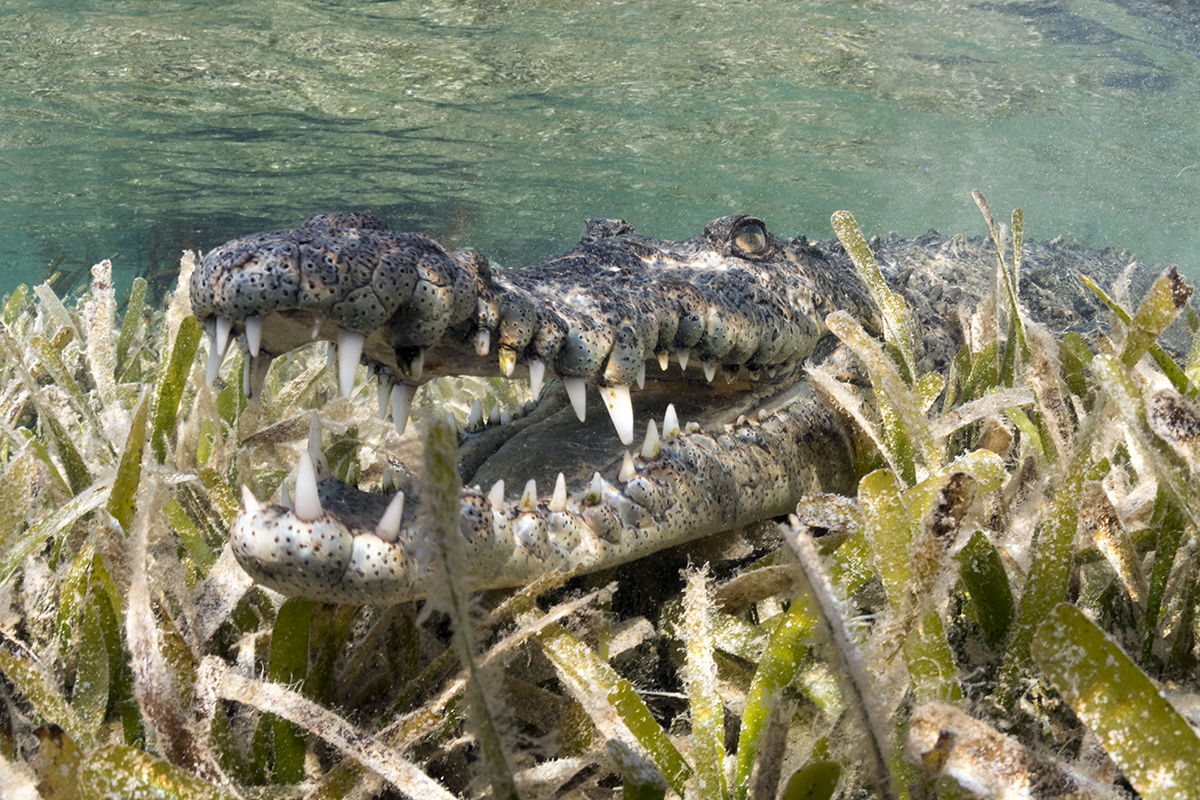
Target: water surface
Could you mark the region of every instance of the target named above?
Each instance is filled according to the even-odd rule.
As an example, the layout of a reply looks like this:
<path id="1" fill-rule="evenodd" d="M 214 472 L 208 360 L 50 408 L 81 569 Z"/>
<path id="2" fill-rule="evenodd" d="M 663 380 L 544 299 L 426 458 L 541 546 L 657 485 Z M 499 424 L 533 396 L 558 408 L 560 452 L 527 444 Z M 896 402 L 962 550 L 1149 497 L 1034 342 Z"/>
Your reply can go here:
<path id="1" fill-rule="evenodd" d="M 1173 262 L 1198 275 L 1200 177 L 1200 6 L 1184 2 L 742 2 L 545 0 L 541 2 L 326 2 L 267 0 L 251 3 L 10 0 L 0 16 L 0 291 L 41 278 L 49 265 L 68 273 L 110 255 L 125 283 L 135 273 L 171 272 L 182 248 L 209 248 L 238 234 L 293 225 L 314 212 L 349 209 L 377 214 L 398 229 L 424 230 L 455 246 L 479 248 L 504 267 L 528 263 L 573 244 L 587 216 L 623 217 L 650 235 L 686 238 L 713 217 L 738 212 L 759 214 L 774 232 L 830 238 L 829 214 L 849 208 L 867 233 L 985 230 L 968 192 L 983 189 L 1001 219 L 1018 204 L 1025 209 L 1028 234 L 1130 249 L 1151 262 Z"/>

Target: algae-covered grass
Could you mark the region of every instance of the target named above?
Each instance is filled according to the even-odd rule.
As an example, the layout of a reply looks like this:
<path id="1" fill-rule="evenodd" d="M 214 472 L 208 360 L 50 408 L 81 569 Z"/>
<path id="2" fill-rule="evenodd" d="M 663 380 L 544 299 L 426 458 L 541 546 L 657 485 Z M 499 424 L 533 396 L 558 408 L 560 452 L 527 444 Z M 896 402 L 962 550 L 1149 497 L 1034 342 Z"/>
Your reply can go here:
<path id="1" fill-rule="evenodd" d="M 816 392 L 845 413 L 863 463 L 856 497 L 805 497 L 764 556 L 689 571 L 681 596 L 646 617 L 615 614 L 611 574 L 564 592 L 555 574 L 518 591 L 475 596 L 454 579 L 429 607 L 356 608 L 285 599 L 250 583 L 223 542 L 243 484 L 262 497 L 278 496 L 319 408 L 329 462 L 337 473 L 381 485 L 395 441 L 361 382 L 351 400 L 340 400 L 322 354 L 300 353 L 272 365 L 256 404 L 243 399 L 241 356 L 207 389 L 201 337 L 183 288 L 153 307 L 139 283 L 120 313 L 106 262 L 95 267 L 90 293 L 66 305 L 46 287 L 20 288 L 0 308 L 0 781 L 12 797 L 603 797 L 652 798 L 1051 797 L 1066 785 L 1079 797 L 1200 797 L 1200 740 L 1191 724 L 1197 699 L 1196 621 L 1200 471 L 1195 356 L 1181 369 L 1155 340 L 1177 316 L 1195 332 L 1189 287 L 1169 269 L 1135 310 L 1112 306 L 1114 323 L 1092 342 L 1055 335 L 1022 317 L 1020 302 L 1020 214 L 998 227 L 978 194 L 997 252 L 995 295 L 974 312 L 979 332 L 946 374 L 919 374 L 904 303 L 889 291 L 852 216 L 840 211 L 833 222 L 885 315 L 881 342 L 846 314 L 832 314 L 827 325 L 865 366 L 869 390 L 819 370 L 810 377 Z M 436 549 L 454 576 L 454 479 L 445 423 L 429 422 L 424 519 L 447 532 Z M 447 404 L 465 414 L 462 385 L 445 384 L 416 404 L 428 419 Z M 502 396 L 504 386 L 473 383 L 469 389 Z M 182 288 L 194 258 L 184 254 Z"/>

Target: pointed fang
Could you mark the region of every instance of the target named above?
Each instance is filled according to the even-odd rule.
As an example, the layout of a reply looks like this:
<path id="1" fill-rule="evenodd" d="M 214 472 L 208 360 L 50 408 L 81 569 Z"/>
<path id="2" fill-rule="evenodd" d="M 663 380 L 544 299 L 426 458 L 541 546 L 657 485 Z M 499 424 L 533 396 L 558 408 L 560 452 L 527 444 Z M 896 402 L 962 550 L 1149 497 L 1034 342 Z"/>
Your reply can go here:
<path id="1" fill-rule="evenodd" d="M 662 438 L 668 439 L 676 437 L 680 434 L 680 427 L 677 413 L 673 404 L 669 404 L 664 414 Z"/>
<path id="2" fill-rule="evenodd" d="M 654 420 L 649 420 L 647 427 L 647 431 L 641 451 L 641 456 L 645 459 L 650 460 L 658 458 L 661 453 L 661 445 L 656 423 Z"/>
<path id="3" fill-rule="evenodd" d="M 627 482 L 636 476 L 636 469 L 630 453 L 625 451 L 622 466 L 618 474 L 618 481 L 623 483 Z"/>
<path id="4" fill-rule="evenodd" d="M 536 481 L 531 478 L 525 485 L 520 501 L 520 511 L 535 511 L 537 507 L 537 494 Z"/>
<path id="5" fill-rule="evenodd" d="M 666 371 L 669 366 L 669 352 L 663 351 L 656 354 L 661 371 Z"/>
<path id="6" fill-rule="evenodd" d="M 709 361 L 702 361 L 701 365 L 707 382 L 711 383 L 716 373 L 717 366 L 715 362 Z"/>
<path id="7" fill-rule="evenodd" d="M 394 542 L 398 539 L 401 528 L 405 498 L 403 491 L 399 491 L 393 496 L 375 529 L 376 535 L 386 542 Z"/>
<path id="8" fill-rule="evenodd" d="M 586 398 L 585 391 L 586 385 L 584 379 L 578 378 L 565 377 L 563 380 L 568 396 L 579 421 L 584 423 L 586 411 Z"/>
<path id="9" fill-rule="evenodd" d="M 247 485 L 243 484 L 242 489 L 243 502 L 247 514 L 258 514 L 261 510 L 261 505 L 255 496 L 252 490 Z"/>
<path id="10" fill-rule="evenodd" d="M 537 400 L 540 395 L 545 373 L 545 363 L 537 359 L 529 361 L 530 388 L 533 399 Z"/>
<path id="11" fill-rule="evenodd" d="M 567 496 L 566 491 L 565 476 L 561 471 L 558 475 L 553 494 L 548 507 L 551 512 L 562 512 L 566 510 L 566 504 Z"/>
<path id="12" fill-rule="evenodd" d="M 362 354 L 365 338 L 363 334 L 345 329 L 339 328 L 337 333 L 338 347 L 339 381 L 341 393 L 344 398 L 349 398 L 353 389 L 357 370 Z"/>
<path id="13" fill-rule="evenodd" d="M 232 320 L 221 317 L 217 317 L 216 326 L 216 342 L 217 350 L 223 355 L 227 352 L 232 326 Z"/>
<path id="14" fill-rule="evenodd" d="M 466 426 L 467 431 L 475 431 L 482 427 L 483 421 L 482 402 L 480 398 L 476 398 L 471 408 Z"/>
<path id="15" fill-rule="evenodd" d="M 296 492 L 294 513 L 299 520 L 306 522 L 311 522 L 320 518 L 323 513 L 318 493 L 316 478 L 314 468 L 307 451 L 301 453 L 296 483 Z"/>
<path id="16" fill-rule="evenodd" d="M 245 319 L 247 346 L 251 356 L 255 357 L 259 354 L 263 329 L 263 317 L 259 316 L 250 316 Z"/>
<path id="17" fill-rule="evenodd" d="M 487 494 L 487 498 L 493 509 L 501 509 L 503 505 L 504 495 L 504 480 L 497 480 L 490 489 Z"/>
<path id="18" fill-rule="evenodd" d="M 634 421 L 629 385 L 614 385 L 601 388 L 601 393 L 609 412 L 620 441 L 626 445 L 632 444 Z"/>
<path id="19" fill-rule="evenodd" d="M 396 430 L 399 435 L 403 435 L 411 412 L 412 401 L 416 391 L 416 387 L 403 383 L 397 383 L 392 387 L 391 398 L 392 413 Z"/>
<path id="20" fill-rule="evenodd" d="M 635 381 L 640 391 L 645 388 L 646 368 L 644 360 L 641 364 L 637 375 Z"/>
<path id="21" fill-rule="evenodd" d="M 686 371 L 690 356 L 690 351 L 685 349 L 676 350 L 676 356 L 679 364 L 682 371 Z"/>

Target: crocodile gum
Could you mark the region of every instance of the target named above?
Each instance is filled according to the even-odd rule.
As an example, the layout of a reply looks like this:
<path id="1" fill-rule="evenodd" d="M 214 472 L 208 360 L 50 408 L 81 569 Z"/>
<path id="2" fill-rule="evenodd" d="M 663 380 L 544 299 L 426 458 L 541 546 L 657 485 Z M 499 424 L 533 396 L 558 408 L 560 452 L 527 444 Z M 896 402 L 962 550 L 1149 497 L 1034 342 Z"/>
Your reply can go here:
<path id="1" fill-rule="evenodd" d="M 850 448 L 840 420 L 805 390 L 804 367 L 820 360 L 852 370 L 822 323 L 833 310 L 847 310 L 875 333 L 879 315 L 840 244 L 774 236 L 757 217 L 738 215 L 715 220 L 687 241 L 665 241 L 639 234 L 623 220 L 591 219 L 577 247 L 544 262 L 518 270 L 493 270 L 479 252 L 447 250 L 426 235 L 393 232 L 375 218 L 349 214 L 315 216 L 296 229 L 254 234 L 210 250 L 191 277 L 192 310 L 210 334 L 210 383 L 233 341 L 248 353 L 246 393 L 256 395 L 272 358 L 319 338 L 337 343 L 340 389 L 348 397 L 360 361 L 379 373 L 402 432 L 417 385 L 442 375 L 527 377 L 537 398 L 550 371 L 561 379 L 571 409 L 530 420 L 465 475 L 459 518 L 474 589 L 520 586 L 550 570 L 585 571 L 610 567 L 696 538 L 789 513 L 803 495 L 816 491 L 853 491 Z M 294 509 L 262 504 L 246 490 L 246 508 L 230 527 L 234 554 L 251 577 L 282 592 L 333 602 L 385 604 L 420 598 L 438 574 L 418 521 L 414 501 L 368 494 L 331 479 L 318 482 L 303 458 Z M 995 280 L 996 254 L 991 239 L 946 238 L 932 231 L 923 237 L 875 239 L 870 243 L 889 283 L 908 303 L 921 372 L 945 368 L 970 333 L 971 315 Z M 1029 317 L 1056 330 L 1093 331 L 1101 311 L 1078 273 L 1108 284 L 1133 262 L 1128 256 L 1054 241 L 1023 245 L 1020 296 Z M 509 451 L 541 436 L 541 454 L 563 441 L 597 446 L 542 481 L 554 491 L 543 498 L 528 474 L 529 450 Z M 611 424 L 587 425 L 589 386 L 610 414 Z M 526 486 L 517 502 L 504 498 L 504 482 Z M 631 452 L 638 421 L 647 426 L 645 440 Z M 688 409 L 689 425 L 681 427 L 675 404 Z"/>

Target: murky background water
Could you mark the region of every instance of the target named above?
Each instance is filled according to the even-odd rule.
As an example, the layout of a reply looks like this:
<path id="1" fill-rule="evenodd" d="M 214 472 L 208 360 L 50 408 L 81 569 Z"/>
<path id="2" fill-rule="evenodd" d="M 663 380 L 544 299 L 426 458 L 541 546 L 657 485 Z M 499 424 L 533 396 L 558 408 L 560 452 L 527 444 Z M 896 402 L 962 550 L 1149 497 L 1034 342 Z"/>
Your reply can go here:
<path id="1" fill-rule="evenodd" d="M 573 244 L 586 216 L 623 216 L 646 234 L 684 238 L 723 213 L 754 212 L 778 233 L 828 238 L 833 210 L 851 209 L 867 233 L 984 232 L 968 192 L 982 188 L 1001 219 L 1017 204 L 1025 209 L 1028 235 L 1127 247 L 1153 262 L 1176 262 L 1200 276 L 1200 4 L 1192 2 L 722 2 L 574 0 L 363 3 L 307 0 L 213 3 L 134 0 L 6 0 L 0 14 L 0 291 L 41 279 L 49 264 L 67 274 L 111 255 L 124 283 L 135 273 L 171 273 L 181 248 L 210 248 L 238 234 L 293 225 L 314 212 L 349 209 L 377 214 L 399 229 L 425 230 L 455 246 L 476 247 L 506 267 L 531 262 Z"/>

